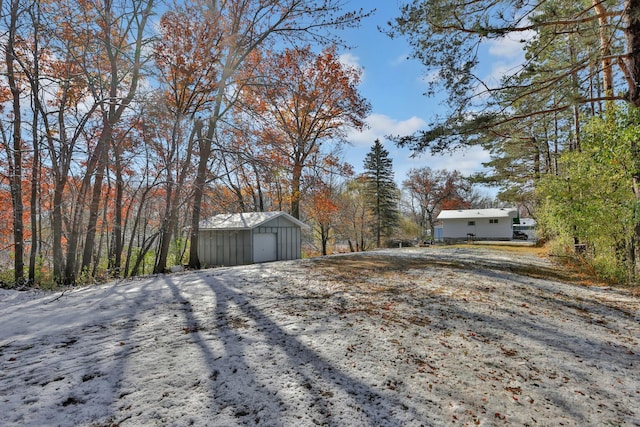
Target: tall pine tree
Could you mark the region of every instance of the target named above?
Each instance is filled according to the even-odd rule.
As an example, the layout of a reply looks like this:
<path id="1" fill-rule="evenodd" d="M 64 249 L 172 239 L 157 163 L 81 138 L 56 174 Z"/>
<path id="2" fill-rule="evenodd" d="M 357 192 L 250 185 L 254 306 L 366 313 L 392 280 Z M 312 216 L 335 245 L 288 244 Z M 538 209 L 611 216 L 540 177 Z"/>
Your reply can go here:
<path id="1" fill-rule="evenodd" d="M 366 156 L 364 161 L 364 165 L 366 181 L 366 189 L 369 206 L 374 218 L 372 226 L 373 232 L 376 237 L 377 248 L 381 246 L 381 237 L 385 236 L 389 237 L 399 222 L 399 212 L 398 208 L 399 192 L 394 180 L 394 175 L 392 167 L 392 160 L 389 156 L 389 152 L 385 149 L 377 138 L 370 151 Z"/>

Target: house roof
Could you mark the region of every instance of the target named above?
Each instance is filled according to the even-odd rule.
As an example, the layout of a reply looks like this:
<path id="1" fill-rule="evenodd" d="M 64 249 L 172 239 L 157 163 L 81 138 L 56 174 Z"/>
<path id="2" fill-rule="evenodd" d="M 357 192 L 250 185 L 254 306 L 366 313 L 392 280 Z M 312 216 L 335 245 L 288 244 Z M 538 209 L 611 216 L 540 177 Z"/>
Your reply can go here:
<path id="1" fill-rule="evenodd" d="M 229 214 L 222 214 L 214 216 L 204 221 L 199 224 L 200 229 L 213 230 L 250 230 L 260 226 L 278 217 L 283 217 L 302 228 L 309 228 L 309 226 L 290 215 L 284 212 L 278 211 L 272 212 L 252 212 Z"/>
<path id="2" fill-rule="evenodd" d="M 506 218 L 508 217 L 513 218 L 517 216 L 517 209 L 513 208 L 493 208 L 491 209 L 478 209 L 456 210 L 442 210 L 437 218 L 438 220 L 449 219 L 468 219 L 491 218 Z"/>

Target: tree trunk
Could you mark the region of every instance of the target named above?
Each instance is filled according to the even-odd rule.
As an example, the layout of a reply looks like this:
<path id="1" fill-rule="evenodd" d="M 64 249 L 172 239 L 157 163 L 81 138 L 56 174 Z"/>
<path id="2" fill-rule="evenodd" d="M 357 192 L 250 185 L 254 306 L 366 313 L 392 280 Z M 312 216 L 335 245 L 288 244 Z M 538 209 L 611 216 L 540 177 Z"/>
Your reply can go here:
<path id="1" fill-rule="evenodd" d="M 102 256 L 102 252 L 104 245 L 105 236 L 108 235 L 108 223 L 107 219 L 108 211 L 105 207 L 102 214 L 102 225 L 99 239 L 94 256 L 92 269 L 91 273 L 91 277 L 93 278 L 97 277 L 98 273 L 99 265 L 99 261 Z M 107 251 L 109 251 L 109 247 L 107 247 Z M 109 246 L 108 241 L 106 246 Z"/>
<path id="2" fill-rule="evenodd" d="M 64 188 L 66 184 L 66 180 L 56 179 L 53 198 L 53 208 L 51 221 L 52 231 L 53 272 L 54 281 L 59 284 L 65 284 L 66 267 L 64 253 L 62 245 L 63 231 L 63 217 L 62 208 Z"/>
<path id="3" fill-rule="evenodd" d="M 264 202 L 264 198 L 262 188 L 260 182 L 260 178 L 258 169 L 256 164 L 254 162 L 252 165 L 256 178 L 257 194 L 258 199 L 257 202 L 257 209 L 259 212 L 263 212 L 265 207 Z"/>
<path id="4" fill-rule="evenodd" d="M 38 231 L 38 213 L 40 210 L 38 200 L 38 196 L 40 192 L 40 154 L 37 133 L 37 122 L 38 114 L 36 110 L 34 113 L 33 136 L 33 156 L 31 172 L 30 212 L 31 230 L 31 245 L 29 257 L 29 261 L 28 280 L 31 285 L 35 285 L 35 280 L 37 257 L 39 250 L 39 241 L 40 235 Z"/>
<path id="5" fill-rule="evenodd" d="M 143 219 L 142 217 L 148 194 L 155 187 L 151 186 L 147 186 L 140 197 L 138 204 L 138 209 L 135 216 L 134 222 L 131 229 L 124 269 L 124 277 L 128 277 L 130 274 L 130 268 L 136 233 L 138 232 L 139 226 Z"/>
<path id="6" fill-rule="evenodd" d="M 612 38 L 609 33 L 609 20 L 606 14 L 606 11 L 603 0 L 592 0 L 593 7 L 598 17 L 599 24 L 600 47 L 603 78 L 603 86 L 605 97 L 613 96 L 614 89 L 613 86 L 614 81 L 613 74 L 611 51 L 611 42 Z"/>
<path id="7" fill-rule="evenodd" d="M 132 2 L 136 10 L 135 29 L 131 27 L 133 33 L 134 41 L 132 48 L 133 55 L 131 69 L 121 70 L 120 62 L 125 55 L 121 52 L 122 46 L 118 45 L 118 38 L 112 39 L 113 33 L 119 22 L 123 17 L 114 17 L 111 2 L 107 2 L 103 11 L 103 20 L 100 24 L 104 31 L 102 40 L 109 67 L 107 74 L 109 82 L 107 87 L 110 100 L 107 105 L 101 103 L 103 120 L 102 125 L 102 132 L 95 149 L 95 169 L 87 168 L 87 179 L 83 183 L 88 190 L 90 186 L 90 176 L 92 172 L 96 172 L 89 214 L 89 221 L 86 233 L 85 243 L 82 260 L 82 266 L 84 270 L 88 269 L 93 259 L 98 217 L 102 192 L 102 184 L 108 161 L 109 144 L 112 138 L 114 126 L 119 122 L 124 112 L 133 99 L 136 93 L 143 63 L 142 58 L 145 28 L 153 6 L 153 0 L 149 0 L 146 5 L 142 2 Z M 120 78 L 124 71 L 129 74 L 128 87 L 122 88 Z M 96 100 L 101 98 L 94 93 Z M 68 254 L 68 261 L 72 254 Z M 78 232 L 76 238 L 80 237 Z M 77 241 L 75 245 L 77 250 Z"/>
<path id="8" fill-rule="evenodd" d="M 293 166 L 291 187 L 291 214 L 295 219 L 300 219 L 300 204 L 301 192 L 300 194 L 301 187 L 302 167 L 301 163 L 296 162 Z"/>
<path id="9" fill-rule="evenodd" d="M 99 163 L 96 170 L 91 201 L 89 211 L 89 217 L 87 227 L 81 266 L 81 271 L 90 271 L 91 265 L 94 258 L 94 254 L 96 250 L 95 241 L 97 230 L 97 225 L 99 214 L 100 204 L 103 194 L 103 189 L 102 187 L 108 159 L 107 146 L 106 141 L 101 142 L 101 146 L 95 149 L 101 150 Z"/>
<path id="10" fill-rule="evenodd" d="M 33 154 L 33 158 L 31 162 L 31 194 L 29 200 L 29 215 L 31 222 L 31 249 L 29 253 L 29 284 L 34 285 L 36 281 L 36 270 L 37 256 L 40 249 L 38 227 L 38 214 L 40 207 L 38 196 L 40 193 L 40 180 L 41 176 L 40 163 L 40 147 L 38 133 L 39 121 L 40 113 L 38 108 L 33 108 L 33 122 L 31 125 L 31 133 Z M 35 86 L 34 85 L 35 93 L 40 93 L 40 88 L 38 79 L 40 75 L 38 61 L 38 24 L 34 25 L 34 32 L 35 54 L 33 59 L 33 70 Z M 32 98 L 37 98 L 37 95 Z"/>
<path id="11" fill-rule="evenodd" d="M 628 85 L 628 99 L 635 107 L 640 107 L 640 73 L 640 0 L 625 0 L 625 26 L 624 30 L 625 34 L 627 49 L 627 55 L 624 61 L 625 65 L 625 75 Z"/>
<path id="12" fill-rule="evenodd" d="M 15 57 L 15 47 L 18 15 L 20 4 L 19 0 L 12 0 L 11 5 L 9 30 L 5 48 L 5 57 L 7 78 L 12 97 L 13 119 L 12 149 L 7 151 L 9 163 L 9 178 L 13 212 L 14 263 L 14 282 L 20 285 L 24 280 L 24 229 L 23 218 L 24 206 L 22 200 L 22 136 L 21 107 L 20 100 L 21 92 L 15 77 L 14 65 Z"/>
<path id="13" fill-rule="evenodd" d="M 322 255 L 325 256 L 327 255 L 327 246 L 329 238 L 330 227 L 325 227 L 325 226 L 321 224 L 320 227 L 320 231 L 321 245 Z"/>
<path id="14" fill-rule="evenodd" d="M 200 144 L 201 155 L 196 178 L 195 183 L 192 215 L 191 219 L 190 234 L 189 262 L 188 264 L 189 268 L 196 269 L 201 269 L 201 263 L 198 252 L 199 238 L 199 226 L 201 215 L 201 209 L 204 193 L 204 189 L 206 181 L 206 172 L 208 161 L 210 154 L 210 142 L 206 142 L 205 144 Z M 202 150 L 206 150 L 203 154 Z M 206 158 L 206 162 L 202 162 Z"/>
<path id="15" fill-rule="evenodd" d="M 123 201 L 124 185 L 122 171 L 122 167 L 118 150 L 114 146 L 114 160 L 116 180 L 116 186 L 114 206 L 114 220 L 112 234 L 112 242 L 108 258 L 109 259 L 108 266 L 113 277 L 121 277 L 121 272 L 124 236 L 123 233 Z"/>
<path id="16" fill-rule="evenodd" d="M 535 138 L 533 138 L 534 147 L 533 148 L 534 152 L 533 161 L 533 175 L 537 183 L 540 180 L 541 176 L 541 156 L 539 146 Z"/>
<path id="17" fill-rule="evenodd" d="M 189 268 L 200 268 L 201 264 L 198 253 L 199 231 L 200 216 L 205 184 L 207 180 L 208 166 L 212 150 L 213 139 L 214 139 L 218 121 L 222 113 L 227 81 L 230 78 L 231 72 L 228 61 L 223 70 L 215 99 L 215 106 L 211 116 L 208 121 L 208 128 L 205 136 L 203 138 L 201 134 L 203 123 L 199 121 L 194 125 L 194 135 L 197 136 L 200 151 L 199 156 L 197 173 L 195 181 L 194 196 L 190 233 L 190 241 Z"/>
<path id="18" fill-rule="evenodd" d="M 131 271 L 131 276 L 135 276 L 139 274 L 142 265 L 144 261 L 146 255 L 155 241 L 159 235 L 157 233 L 144 240 L 145 244 L 138 255 Z"/>
<path id="19" fill-rule="evenodd" d="M 35 285 L 36 273 L 37 255 L 40 248 L 40 234 L 38 230 L 39 219 L 37 213 L 41 211 L 39 202 L 41 170 L 41 164 L 39 138 L 39 119 L 40 111 L 36 106 L 33 110 L 32 135 L 32 145 L 33 155 L 31 171 L 30 212 L 31 232 L 31 245 L 29 259 L 28 280 L 31 285 Z M 37 94 L 40 93 L 39 78 L 39 29 L 40 25 L 39 16 L 39 4 L 34 1 L 34 10 L 32 10 L 32 15 L 34 23 L 34 35 L 33 39 L 34 45 L 34 55 L 32 59 L 33 65 L 33 75 L 35 78 L 31 79 L 34 93 L 32 99 L 35 107 L 37 104 Z"/>
<path id="20" fill-rule="evenodd" d="M 78 250 L 83 219 L 85 215 L 86 207 L 87 195 L 91 186 L 91 178 L 98 167 L 100 162 L 101 150 L 100 144 L 103 138 L 101 138 L 96 149 L 87 163 L 84 177 L 77 195 L 74 200 L 72 218 L 67 235 L 67 252 L 65 270 L 63 281 L 65 285 L 71 285 L 75 283 L 77 277 Z"/>
<path id="21" fill-rule="evenodd" d="M 636 107 L 640 108 L 640 0 L 625 0 L 625 35 L 628 53 L 625 62 L 625 75 L 628 85 L 629 101 Z M 636 201 L 640 203 L 640 141 L 636 140 L 631 140 L 632 170 L 633 188 L 635 195 Z M 634 242 L 634 278 L 638 273 L 638 267 L 637 262 L 640 258 L 640 218 L 636 217 L 635 222 L 634 233 L 635 237 Z"/>
<path id="22" fill-rule="evenodd" d="M 167 266 L 168 255 L 170 243 L 172 236 L 173 226 L 172 226 L 175 216 L 175 209 L 173 205 L 173 192 L 178 190 L 174 190 L 174 183 L 169 182 L 169 185 L 165 201 L 166 205 L 163 221 L 159 233 L 160 242 L 159 245 L 154 268 L 153 273 L 156 274 L 164 273 Z"/>

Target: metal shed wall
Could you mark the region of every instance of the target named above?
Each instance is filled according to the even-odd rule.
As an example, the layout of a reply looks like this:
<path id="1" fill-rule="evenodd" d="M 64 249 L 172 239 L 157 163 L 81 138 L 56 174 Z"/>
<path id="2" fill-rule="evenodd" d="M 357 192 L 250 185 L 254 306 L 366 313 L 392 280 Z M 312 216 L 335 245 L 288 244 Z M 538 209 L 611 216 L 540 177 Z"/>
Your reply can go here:
<path id="1" fill-rule="evenodd" d="M 203 266 L 216 266 L 227 265 L 225 266 L 250 264 L 252 260 L 251 230 L 202 230 L 200 236 L 198 249 L 200 260 Z"/>
<path id="2" fill-rule="evenodd" d="M 276 245 L 272 259 L 279 260 L 291 260 L 301 258 L 301 227 L 282 217 L 278 217 L 253 229 L 241 230 L 201 230 L 198 249 L 200 260 L 203 266 L 229 266 L 250 264 L 254 262 L 253 241 L 254 234 L 263 233 L 276 233 Z"/>
<path id="3" fill-rule="evenodd" d="M 254 229 L 254 233 L 275 233 L 277 236 L 276 254 L 275 259 L 280 260 L 291 260 L 301 258 L 301 228 L 295 224 L 283 217 L 278 217 Z"/>
<path id="4" fill-rule="evenodd" d="M 277 237 L 277 241 L 275 259 L 280 260 L 291 260 L 301 258 L 301 232 L 299 227 L 292 226 L 290 227 L 275 227 L 261 226 L 254 230 L 254 233 L 275 233 Z"/>

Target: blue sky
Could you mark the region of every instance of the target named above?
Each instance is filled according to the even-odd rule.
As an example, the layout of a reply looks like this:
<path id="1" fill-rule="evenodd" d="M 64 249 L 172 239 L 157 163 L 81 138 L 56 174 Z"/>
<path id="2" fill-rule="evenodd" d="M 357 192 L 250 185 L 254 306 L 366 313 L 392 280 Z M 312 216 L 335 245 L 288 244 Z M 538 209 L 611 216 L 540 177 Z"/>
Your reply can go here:
<path id="1" fill-rule="evenodd" d="M 342 61 L 362 67 L 364 73 L 360 91 L 372 104 L 372 113 L 368 120 L 369 129 L 361 133 L 352 132 L 349 136 L 350 145 L 344 147 L 345 159 L 354 166 L 356 173 L 362 172 L 363 160 L 377 137 L 383 143 L 392 157 L 396 181 L 399 185 L 406 177 L 409 169 L 428 166 L 433 169 L 459 170 L 465 176 L 482 169 L 482 162 L 489 160 L 489 155 L 480 148 L 433 157 L 428 152 L 412 159 L 410 150 L 399 148 L 386 139 L 384 135 L 410 134 L 427 127 L 437 114 L 444 114 L 447 110 L 441 105 L 442 97 L 430 98 L 423 95 L 427 88 L 426 79 L 427 69 L 417 61 L 409 58 L 410 44 L 404 39 L 392 39 L 379 31 L 377 27 L 386 27 L 388 22 L 400 14 L 400 2 L 396 0 L 350 0 L 347 9 L 365 8 L 365 10 L 376 9 L 374 15 L 364 20 L 358 29 L 340 32 L 344 40 L 354 48 L 342 51 Z M 499 76 L 522 61 L 522 51 L 520 43 L 506 39 L 501 41 L 488 43 L 482 48 L 483 56 L 481 72 L 486 79 L 497 81 Z M 496 190 L 480 189 L 484 193 L 494 195 Z"/>

